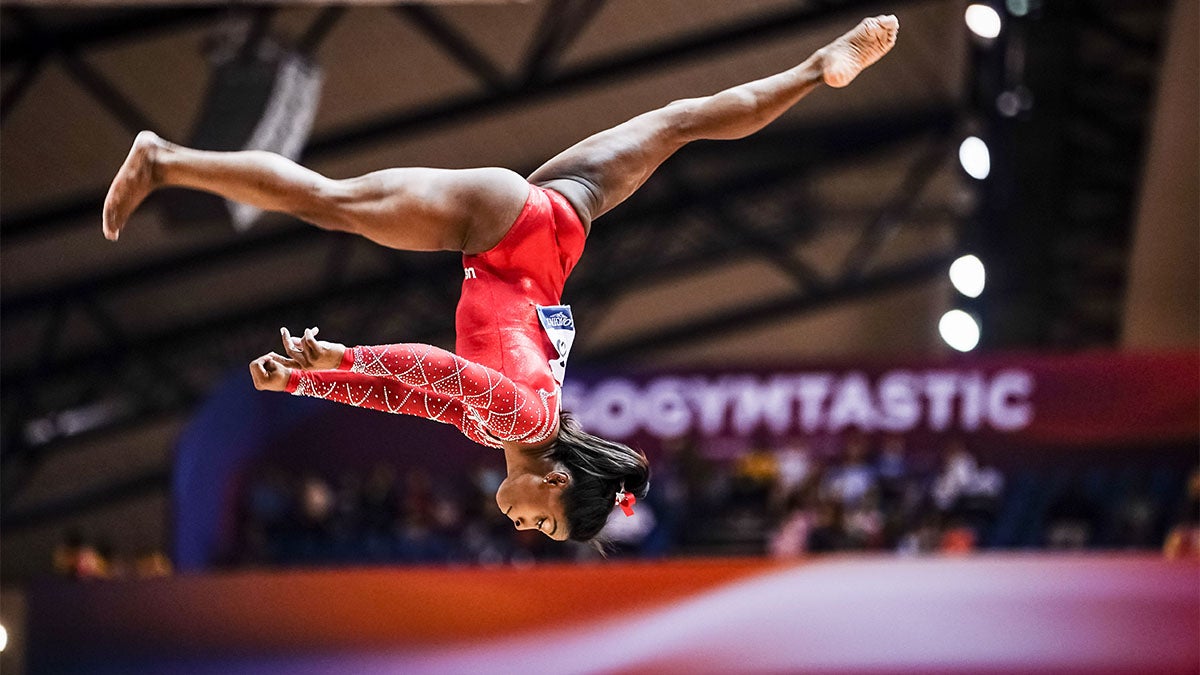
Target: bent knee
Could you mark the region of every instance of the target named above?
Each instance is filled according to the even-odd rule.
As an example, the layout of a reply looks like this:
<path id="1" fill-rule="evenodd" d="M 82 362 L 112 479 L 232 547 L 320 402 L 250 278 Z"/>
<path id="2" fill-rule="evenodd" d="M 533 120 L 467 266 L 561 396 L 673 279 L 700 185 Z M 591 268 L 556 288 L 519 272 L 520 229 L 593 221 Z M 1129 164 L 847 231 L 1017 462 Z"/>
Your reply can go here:
<path id="1" fill-rule="evenodd" d="M 666 143 L 686 143 L 697 139 L 702 120 L 704 98 L 686 98 L 673 101 L 658 111 L 661 115 L 660 120 L 660 138 Z"/>

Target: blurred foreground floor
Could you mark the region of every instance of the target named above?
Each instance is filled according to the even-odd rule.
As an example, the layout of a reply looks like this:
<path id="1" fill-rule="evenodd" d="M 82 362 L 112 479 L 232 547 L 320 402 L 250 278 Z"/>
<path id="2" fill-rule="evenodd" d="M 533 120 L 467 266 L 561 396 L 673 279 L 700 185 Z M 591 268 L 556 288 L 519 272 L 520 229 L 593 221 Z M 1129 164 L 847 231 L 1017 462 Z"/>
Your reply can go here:
<path id="1" fill-rule="evenodd" d="M 1200 671 L 1200 564 L 1195 561 L 1173 562 L 1141 555 L 1022 555 L 953 558 L 825 557 L 786 563 L 758 560 L 698 560 L 502 568 L 413 568 L 227 573 L 146 581 L 83 583 L 52 582 L 33 588 L 29 598 L 29 672 L 324 673 L 546 672 L 551 673 L 664 672 L 749 672 L 1190 673 Z"/>

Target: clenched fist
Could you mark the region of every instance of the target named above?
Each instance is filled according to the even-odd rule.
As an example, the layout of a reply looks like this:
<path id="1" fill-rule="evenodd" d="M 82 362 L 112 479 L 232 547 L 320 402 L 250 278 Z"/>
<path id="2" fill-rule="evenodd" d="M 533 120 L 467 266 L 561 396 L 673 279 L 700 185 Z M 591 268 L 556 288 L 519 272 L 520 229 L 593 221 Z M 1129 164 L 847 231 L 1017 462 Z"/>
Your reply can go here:
<path id="1" fill-rule="evenodd" d="M 259 390 L 272 391 L 286 391 L 291 375 L 291 369 L 281 363 L 282 357 L 272 352 L 256 359 L 249 364 L 250 372 L 255 388 Z"/>

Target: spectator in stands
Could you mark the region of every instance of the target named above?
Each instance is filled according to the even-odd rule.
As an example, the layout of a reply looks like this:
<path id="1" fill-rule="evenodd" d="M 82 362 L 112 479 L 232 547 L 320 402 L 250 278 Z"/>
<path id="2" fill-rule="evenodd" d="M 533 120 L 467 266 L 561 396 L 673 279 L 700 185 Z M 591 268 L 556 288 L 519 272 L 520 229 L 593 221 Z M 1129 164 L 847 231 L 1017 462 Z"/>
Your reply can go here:
<path id="1" fill-rule="evenodd" d="M 310 560 L 316 557 L 322 557 L 328 550 L 331 519 L 334 507 L 334 494 L 327 482 L 315 473 L 309 473 L 298 484 L 299 495 L 297 499 L 298 511 L 296 512 L 301 556 Z"/>
<path id="2" fill-rule="evenodd" d="M 845 548 L 845 536 L 842 501 L 820 497 L 817 504 L 816 515 L 806 543 L 807 550 L 815 553 L 837 551 Z"/>
<path id="3" fill-rule="evenodd" d="M 436 481 L 426 470 L 414 469 L 406 473 L 403 507 L 398 528 L 404 549 L 404 554 L 408 559 L 420 562 L 440 562 L 449 561 L 457 555 L 455 550 L 464 530 L 466 512 L 459 496 L 459 486 L 448 481 Z M 482 517 L 483 510 L 477 510 L 480 505 L 477 499 L 474 517 Z M 472 490 L 467 490 L 473 500 L 477 497 Z"/>
<path id="4" fill-rule="evenodd" d="M 1200 557 L 1200 468 L 1191 473 L 1187 485 L 1185 498 L 1175 523 L 1169 530 L 1164 543 L 1164 554 L 1171 559 Z"/>
<path id="5" fill-rule="evenodd" d="M 929 554 L 935 552 L 942 546 L 942 538 L 941 515 L 935 510 L 929 510 L 920 514 L 915 521 L 916 525 L 900 536 L 897 548 L 897 552 L 902 555 L 912 556 Z"/>
<path id="6" fill-rule="evenodd" d="M 883 439 L 876 463 L 880 493 L 881 503 L 885 508 L 889 508 L 898 503 L 902 497 L 906 481 L 908 477 L 908 464 L 906 454 L 906 442 L 903 436 L 895 434 L 889 434 Z"/>
<path id="7" fill-rule="evenodd" d="M 399 513 L 399 495 L 394 467 L 385 463 L 377 463 L 370 471 L 362 487 L 360 502 L 362 523 L 365 530 L 376 535 L 386 534 L 390 531 Z"/>
<path id="8" fill-rule="evenodd" d="M 681 534 L 684 530 L 684 520 L 689 515 L 692 498 L 692 490 L 686 479 L 681 459 L 690 444 L 689 440 L 680 438 L 665 443 L 662 451 L 651 459 L 652 472 L 656 479 L 655 490 L 649 493 L 645 502 L 656 517 L 657 524 L 639 546 L 642 556 L 660 557 L 671 551 L 678 543 Z"/>
<path id="9" fill-rule="evenodd" d="M 849 507 L 845 515 L 845 540 L 847 548 L 858 550 L 874 550 L 883 547 L 884 517 L 880 504 L 880 494 L 878 488 L 873 488 L 854 504 Z"/>
<path id="10" fill-rule="evenodd" d="M 60 576 L 72 577 L 76 576 L 80 552 L 84 546 L 85 538 L 79 530 L 69 529 L 56 546 L 52 555 L 52 564 L 54 572 Z"/>
<path id="11" fill-rule="evenodd" d="M 975 528 L 970 525 L 960 517 L 953 517 L 941 534 L 939 546 L 939 551 L 944 554 L 961 555 L 973 552 L 977 544 L 977 536 Z"/>
<path id="12" fill-rule="evenodd" d="M 773 557 L 780 558 L 796 557 L 808 552 L 811 533 L 816 524 L 818 515 L 818 504 L 817 493 L 814 488 L 804 491 L 795 491 L 790 494 L 789 500 L 779 526 L 769 538 L 768 551 Z"/>
<path id="13" fill-rule="evenodd" d="M 807 444 L 802 441 L 795 441 L 783 445 L 774 452 L 778 475 L 770 498 L 772 511 L 776 513 L 787 513 L 794 497 L 798 497 L 813 476 L 814 472 L 812 456 Z"/>
<path id="14" fill-rule="evenodd" d="M 1087 496 L 1080 485 L 1072 484 L 1052 502 L 1046 514 L 1045 544 L 1049 549 L 1064 550 L 1081 550 L 1087 548 L 1092 541 L 1099 515 L 1097 507 Z"/>
<path id="15" fill-rule="evenodd" d="M 432 480 L 426 471 L 418 468 L 411 468 L 405 474 L 401 517 L 406 528 L 417 529 L 424 531 L 432 527 L 434 521 L 435 497 L 432 487 Z"/>
<path id="16" fill-rule="evenodd" d="M 686 511 L 682 515 L 682 523 L 679 529 L 681 538 L 693 537 L 697 533 L 702 532 L 704 527 L 725 510 L 727 504 L 729 489 L 728 471 L 709 458 L 699 444 L 689 439 L 681 442 L 675 455 L 680 476 L 685 487 L 687 496 Z"/>
<path id="17" fill-rule="evenodd" d="M 102 554 L 102 549 L 110 549 L 106 544 L 97 544 L 85 539 L 80 543 L 75 560 L 75 566 L 73 570 L 73 576 L 77 579 L 104 579 L 110 576 L 109 560 Z"/>
<path id="18" fill-rule="evenodd" d="M 351 533 L 360 531 L 362 526 L 361 517 L 361 507 L 363 483 L 358 473 L 353 471 L 344 471 L 337 476 L 332 513 L 333 528 L 340 534 Z"/>
<path id="19" fill-rule="evenodd" d="M 772 490 L 779 479 L 779 467 L 765 435 L 760 435 L 751 450 L 740 456 L 735 462 L 733 474 L 733 498 L 738 507 L 757 511 L 762 511 Z"/>
<path id="20" fill-rule="evenodd" d="M 168 576 L 172 573 L 172 563 L 162 551 L 151 547 L 143 547 L 136 555 L 134 561 L 134 574 L 139 578 L 158 578 Z"/>
<path id="21" fill-rule="evenodd" d="M 945 451 L 942 471 L 934 480 L 931 495 L 937 508 L 964 526 L 974 529 L 976 539 L 980 538 L 993 519 L 999 507 L 1004 481 L 999 471 L 990 467 L 980 467 L 976 459 L 968 450 L 962 439 L 955 438 L 950 441 Z"/>
<path id="22" fill-rule="evenodd" d="M 262 473 L 262 477 L 252 483 L 248 499 L 248 515 L 252 523 L 269 532 L 275 531 L 283 526 L 293 506 L 292 501 L 293 490 L 285 473 L 277 466 L 269 466 Z"/>
<path id="23" fill-rule="evenodd" d="M 864 435 L 855 433 L 846 438 L 845 457 L 841 465 L 830 469 L 824 478 L 823 495 L 838 502 L 842 507 L 852 507 L 862 500 L 866 494 L 877 487 L 877 476 L 875 468 L 870 463 L 868 458 L 869 448 L 868 440 Z"/>
<path id="24" fill-rule="evenodd" d="M 1160 518 L 1160 508 L 1147 487 L 1142 486 L 1132 490 L 1119 501 L 1113 510 L 1111 542 L 1106 542 L 1117 548 L 1132 549 L 1154 548 L 1160 535 L 1154 532 Z"/>

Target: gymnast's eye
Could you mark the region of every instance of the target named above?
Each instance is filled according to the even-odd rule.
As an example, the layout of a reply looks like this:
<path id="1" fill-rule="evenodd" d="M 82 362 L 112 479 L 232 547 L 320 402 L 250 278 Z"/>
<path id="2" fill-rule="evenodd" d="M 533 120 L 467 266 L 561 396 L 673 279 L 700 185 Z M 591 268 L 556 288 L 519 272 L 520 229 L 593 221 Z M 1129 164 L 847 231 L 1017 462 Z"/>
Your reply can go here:
<path id="1" fill-rule="evenodd" d="M 540 519 L 537 523 L 537 527 L 538 531 L 543 529 L 543 525 L 546 521 L 545 517 L 544 519 Z"/>

